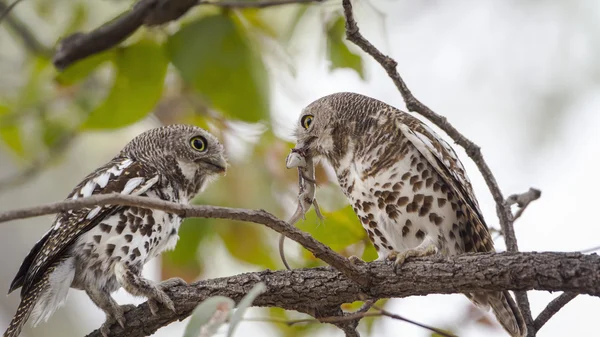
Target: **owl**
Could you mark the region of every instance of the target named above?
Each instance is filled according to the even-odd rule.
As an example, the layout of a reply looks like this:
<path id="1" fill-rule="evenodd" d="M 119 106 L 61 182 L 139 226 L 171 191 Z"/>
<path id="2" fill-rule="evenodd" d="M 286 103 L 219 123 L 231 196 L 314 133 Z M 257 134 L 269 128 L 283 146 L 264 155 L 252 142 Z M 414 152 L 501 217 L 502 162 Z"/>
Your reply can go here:
<path id="1" fill-rule="evenodd" d="M 4 337 L 16 337 L 30 316 L 34 325 L 49 318 L 52 314 L 66 299 L 70 288 L 83 290 L 96 305 L 106 313 L 107 319 L 101 328 L 102 335 L 107 336 L 113 323 L 125 324 L 124 311 L 127 307 L 120 307 L 110 295 L 122 287 L 134 296 L 143 296 L 147 298 L 151 314 L 156 314 L 158 303 L 174 311 L 174 304 L 163 290 L 171 285 L 185 282 L 176 278 L 157 284 L 141 276 L 143 265 L 162 252 L 174 248 L 179 237 L 178 232 L 182 220 L 178 215 L 156 210 L 127 206 L 107 205 L 68 211 L 58 214 L 50 229 L 33 247 L 23 262 L 9 289 L 9 293 L 21 287 L 21 302 L 14 317 L 5 333 Z M 118 193 L 126 195 L 134 195 L 187 204 L 212 180 L 225 171 L 227 165 L 223 153 L 223 147 L 214 136 L 202 129 L 187 125 L 171 125 L 146 131 L 133 139 L 110 161 L 93 172 L 81 181 L 66 198 L 71 200 L 102 194 Z"/>
<path id="2" fill-rule="evenodd" d="M 333 167 L 340 187 L 344 193 L 378 253 L 378 260 L 391 260 L 401 265 L 406 258 L 436 254 L 449 256 L 470 252 L 494 252 L 494 245 L 466 172 L 452 147 L 427 126 L 416 118 L 376 99 L 354 93 L 336 93 L 316 100 L 302 110 L 295 133 L 297 143 L 292 151 L 307 158 L 326 161 Z M 526 328 L 520 311 L 508 292 L 486 292 L 465 294 L 473 303 L 486 310 L 491 307 L 498 321 L 512 337 L 526 336 Z"/>

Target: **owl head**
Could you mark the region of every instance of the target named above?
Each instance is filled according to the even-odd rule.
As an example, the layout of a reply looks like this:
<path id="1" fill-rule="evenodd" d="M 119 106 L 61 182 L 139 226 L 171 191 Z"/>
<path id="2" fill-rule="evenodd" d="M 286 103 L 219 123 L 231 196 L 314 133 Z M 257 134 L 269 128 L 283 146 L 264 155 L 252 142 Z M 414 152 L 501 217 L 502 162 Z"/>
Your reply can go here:
<path id="1" fill-rule="evenodd" d="M 137 136 L 124 147 L 121 154 L 154 168 L 160 172 L 165 172 L 177 183 L 187 188 L 191 186 L 200 189 L 206 180 L 226 171 L 227 164 L 224 154 L 224 150 L 218 139 L 208 132 L 196 126 L 175 124 L 149 130 Z"/>
<path id="2" fill-rule="evenodd" d="M 378 124 L 376 112 L 386 105 L 378 100 L 359 94 L 347 92 L 342 92 L 329 95 L 316 100 L 303 109 L 295 128 L 296 145 L 293 151 L 306 157 L 310 156 L 315 159 L 326 158 L 334 165 L 351 151 L 356 143 L 368 141 L 369 132 Z"/>

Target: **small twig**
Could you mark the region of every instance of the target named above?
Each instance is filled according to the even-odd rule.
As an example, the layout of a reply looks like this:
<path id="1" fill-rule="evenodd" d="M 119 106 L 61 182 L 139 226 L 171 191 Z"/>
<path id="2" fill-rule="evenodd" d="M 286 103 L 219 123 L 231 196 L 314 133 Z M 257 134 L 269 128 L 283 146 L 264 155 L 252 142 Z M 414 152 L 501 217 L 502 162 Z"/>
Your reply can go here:
<path id="1" fill-rule="evenodd" d="M 249 318 L 244 320 L 246 321 L 269 322 L 283 324 L 290 326 L 305 323 L 334 323 L 356 321 L 366 317 L 387 317 L 409 323 L 447 337 L 456 337 L 456 336 L 445 331 L 407 319 L 399 315 L 391 313 L 381 308 L 371 305 L 376 312 L 364 312 L 358 311 L 354 313 L 349 313 L 342 316 L 335 316 L 316 318 L 312 318 L 292 320 L 265 318 Z"/>
<path id="2" fill-rule="evenodd" d="M 16 0 L 11 3 L 11 4 L 7 6 L 3 3 L 2 2 L 2 6 L 6 6 L 6 8 L 2 10 L 2 13 L 0 13 L 0 24 L 4 18 L 13 10 L 15 6 L 21 2 L 23 0 Z"/>
<path id="3" fill-rule="evenodd" d="M 250 2 L 248 1 L 219 1 L 199 0 L 196 5 L 211 5 L 223 8 L 237 8 L 241 9 L 248 8 L 262 8 L 293 4 L 304 4 L 316 2 L 323 2 L 326 0 L 285 0 L 263 1 Z"/>
<path id="4" fill-rule="evenodd" d="M 190 205 L 175 203 L 153 198 L 125 195 L 115 193 L 111 194 L 97 195 L 76 200 L 71 199 L 39 206 L 0 213 L 0 223 L 17 219 L 21 219 L 51 214 L 95 206 L 114 205 L 135 206 L 144 208 L 160 210 L 178 215 L 183 218 L 194 217 L 238 220 L 262 224 L 299 243 L 313 254 L 341 272 L 349 278 L 362 286 L 367 286 L 371 283 L 369 277 L 361 273 L 348 259 L 337 253 L 308 234 L 267 212 L 263 210 L 252 210 L 212 206 Z"/>
<path id="5" fill-rule="evenodd" d="M 178 19 L 194 7 L 200 5 L 209 5 L 227 8 L 260 8 L 298 3 L 320 2 L 322 0 L 291 0 L 248 2 L 226 2 L 186 0 L 139 0 L 131 9 L 114 20 L 88 33 L 76 33 L 65 38 L 61 41 L 53 59 L 53 63 L 57 69 L 61 70 L 82 59 L 112 48 L 124 41 L 143 25 L 152 26 L 164 24 Z"/>
<path id="6" fill-rule="evenodd" d="M 442 336 L 449 337 L 456 337 L 456 335 L 447 332 L 427 325 L 413 321 L 398 315 L 389 312 L 375 305 L 373 305 L 373 309 L 377 310 L 378 311 L 384 316 L 386 316 L 395 319 L 407 322 L 414 325 L 418 326 L 436 333 Z"/>
<path id="7" fill-rule="evenodd" d="M 594 247 L 593 247 L 579 251 L 579 252 L 584 253 L 589 253 L 594 252 L 600 250 L 600 246 L 596 246 Z"/>
<path id="8" fill-rule="evenodd" d="M 550 302 L 542 312 L 538 316 L 535 320 L 534 323 L 535 332 L 539 331 L 549 319 L 555 315 L 559 310 L 576 297 L 578 294 L 570 292 L 565 292 Z"/>
<path id="9" fill-rule="evenodd" d="M 541 196 L 541 192 L 539 189 L 531 188 L 526 192 L 521 194 L 514 194 L 509 196 L 506 201 L 507 206 L 509 207 L 515 204 L 519 207 L 512 220 L 513 222 L 520 218 L 523 213 L 530 203 L 540 198 Z"/>
<path id="10" fill-rule="evenodd" d="M 22 21 L 10 14 L 10 8 L 15 6 L 19 1 L 16 1 L 10 5 L 6 5 L 4 2 L 0 1 L 0 11 L 2 11 L 2 18 L 0 21 L 3 19 L 5 20 L 8 26 L 21 40 L 26 48 L 27 49 L 34 54 L 42 56 L 49 57 L 51 53 L 49 49 L 41 43 L 26 25 Z"/>

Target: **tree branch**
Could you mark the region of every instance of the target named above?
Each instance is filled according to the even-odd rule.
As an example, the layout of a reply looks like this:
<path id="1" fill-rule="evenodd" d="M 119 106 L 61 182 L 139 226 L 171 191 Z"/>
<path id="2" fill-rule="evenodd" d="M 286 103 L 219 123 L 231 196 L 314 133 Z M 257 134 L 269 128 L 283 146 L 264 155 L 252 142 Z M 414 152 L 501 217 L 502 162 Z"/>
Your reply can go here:
<path id="1" fill-rule="evenodd" d="M 187 205 L 151 198 L 113 193 L 114 194 L 96 195 L 90 197 L 72 200 L 68 200 L 24 209 L 14 210 L 0 213 L 0 223 L 17 219 L 22 219 L 72 210 L 107 205 L 117 205 L 134 206 L 151 209 L 155 209 L 179 215 L 183 218 L 197 217 L 202 218 L 228 219 L 262 224 L 287 237 L 297 242 L 317 257 L 340 271 L 350 279 L 365 287 L 369 285 L 369 278 L 359 272 L 356 266 L 347 259 L 313 238 L 313 237 L 269 213 L 263 210 L 252 210 L 212 206 L 194 205 Z"/>
<path id="2" fill-rule="evenodd" d="M 177 309 L 177 314 L 161 306 L 157 316 L 150 315 L 146 302 L 126 314 L 127 323 L 124 330 L 117 324 L 111 327 L 112 336 L 127 337 L 145 336 L 154 333 L 157 329 L 174 321 L 186 318 L 199 302 L 211 296 L 227 296 L 238 302 L 257 282 L 264 282 L 268 289 L 255 300 L 254 306 L 279 307 L 289 310 L 308 312 L 352 302 L 365 297 L 369 299 L 384 298 L 399 298 L 416 295 L 460 293 L 479 291 L 525 290 L 567 291 L 600 296 L 600 288 L 600 256 L 574 253 L 549 253 L 508 253 L 466 254 L 453 257 L 414 258 L 405 263 L 397 275 L 394 271 L 394 266 L 384 262 L 366 263 L 357 267 L 360 273 L 374 280 L 367 291 L 331 267 L 247 273 L 229 277 L 200 281 L 188 286 L 176 286 L 167 290 Z M 99 330 L 92 332 L 88 337 L 101 337 Z"/>
<path id="3" fill-rule="evenodd" d="M 2 12 L 0 21 L 5 20 L 8 27 L 20 39 L 27 50 L 36 55 L 47 57 L 51 56 L 51 51 L 44 45 L 37 38 L 31 31 L 27 25 L 9 12 L 20 2 L 15 0 L 11 5 L 7 5 L 2 1 L 0 1 L 0 11 Z"/>
<path id="4" fill-rule="evenodd" d="M 559 311 L 563 307 L 578 295 L 577 293 L 569 292 L 565 292 L 550 302 L 542 312 L 538 316 L 535 320 L 534 323 L 535 332 L 537 333 L 545 323 Z"/>
<path id="5" fill-rule="evenodd" d="M 161 25 L 178 19 L 195 6 L 204 5 L 210 5 L 225 8 L 261 8 L 298 3 L 299 4 L 305 3 L 320 2 L 324 0 L 290 0 L 247 2 L 192 0 L 139 0 L 132 9 L 110 22 L 88 33 L 76 33 L 67 37 L 60 42 L 53 59 L 53 63 L 57 69 L 62 70 L 75 62 L 114 47 L 130 36 L 143 25 L 148 26 Z"/>

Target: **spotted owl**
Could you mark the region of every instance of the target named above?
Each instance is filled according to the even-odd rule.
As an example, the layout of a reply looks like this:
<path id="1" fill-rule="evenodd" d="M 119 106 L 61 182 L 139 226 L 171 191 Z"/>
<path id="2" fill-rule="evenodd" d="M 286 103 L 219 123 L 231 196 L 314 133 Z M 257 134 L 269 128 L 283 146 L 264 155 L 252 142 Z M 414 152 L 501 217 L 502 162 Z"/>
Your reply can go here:
<path id="1" fill-rule="evenodd" d="M 174 304 L 162 289 L 184 281 L 180 279 L 173 279 L 157 284 L 140 276 L 145 263 L 162 252 L 174 248 L 178 239 L 178 230 L 182 220 L 178 215 L 161 211 L 127 206 L 107 205 L 59 213 L 50 229 L 34 246 L 23 262 L 9 289 L 9 293 L 21 287 L 21 302 L 13 319 L 3 336 L 8 337 L 18 336 L 24 324 L 30 317 L 34 326 L 50 317 L 55 310 L 65 302 L 69 288 L 84 290 L 93 302 L 106 313 L 107 319 L 101 328 L 102 335 L 108 335 L 110 326 L 115 322 L 125 326 L 124 311 L 128 307 L 120 307 L 110 295 L 121 287 L 133 295 L 146 297 L 152 314 L 156 313 L 159 303 L 174 311 Z M 124 147 L 116 157 L 89 175 L 68 195 L 67 199 L 76 199 L 101 194 L 116 193 L 153 198 L 187 204 L 212 180 L 225 171 L 226 167 L 222 146 L 214 136 L 197 127 L 185 125 L 171 125 L 150 130 L 139 135 Z"/>
<path id="2" fill-rule="evenodd" d="M 464 168 L 451 146 L 418 119 L 378 100 L 355 93 L 336 93 L 319 99 L 307 106 L 302 112 L 295 132 L 297 140 L 296 146 L 292 151 L 312 159 L 323 159 L 331 165 L 335 171 L 340 187 L 348 199 L 378 253 L 378 260 L 393 260 L 400 265 L 408 257 L 435 254 L 454 255 L 466 252 L 494 252 L 493 242 Z M 478 292 L 465 295 L 476 305 L 485 309 L 491 307 L 498 320 L 511 336 L 526 336 L 526 329 L 521 313 L 508 292 Z"/>

